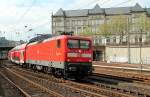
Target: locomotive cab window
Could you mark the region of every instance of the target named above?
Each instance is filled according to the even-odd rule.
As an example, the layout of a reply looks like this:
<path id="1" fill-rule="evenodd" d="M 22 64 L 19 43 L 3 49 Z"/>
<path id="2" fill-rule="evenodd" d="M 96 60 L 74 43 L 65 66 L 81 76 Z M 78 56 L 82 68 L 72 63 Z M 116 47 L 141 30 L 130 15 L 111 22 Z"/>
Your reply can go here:
<path id="1" fill-rule="evenodd" d="M 90 42 L 85 40 L 80 40 L 80 48 L 83 49 L 89 49 L 90 45 Z"/>
<path id="2" fill-rule="evenodd" d="M 60 48 L 61 47 L 61 43 L 60 39 L 58 40 L 57 41 L 57 48 Z"/>
<path id="3" fill-rule="evenodd" d="M 76 48 L 85 49 L 89 49 L 90 47 L 90 41 L 86 40 L 74 40 L 76 39 L 72 40 L 74 39 L 69 39 L 67 44 L 68 48 Z"/>
<path id="4" fill-rule="evenodd" d="M 68 48 L 79 48 L 79 40 L 77 40 L 69 39 L 67 44 Z"/>

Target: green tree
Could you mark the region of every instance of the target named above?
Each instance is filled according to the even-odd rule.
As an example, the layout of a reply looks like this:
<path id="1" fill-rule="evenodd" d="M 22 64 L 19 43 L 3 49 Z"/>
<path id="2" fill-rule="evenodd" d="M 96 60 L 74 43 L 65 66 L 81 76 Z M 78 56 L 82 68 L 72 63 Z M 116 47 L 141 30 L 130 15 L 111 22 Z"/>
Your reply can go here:
<path id="1" fill-rule="evenodd" d="M 111 34 L 111 25 L 107 23 L 103 23 L 105 24 L 101 24 L 99 27 L 99 32 L 97 34 L 105 37 L 109 37 Z"/>
<path id="2" fill-rule="evenodd" d="M 141 34 L 140 38 L 141 37 L 142 39 L 142 35 L 145 34 L 148 40 L 146 41 L 149 42 L 150 40 L 149 41 L 150 35 L 150 18 L 148 17 L 146 16 L 148 15 L 141 15 L 137 20 L 136 24 L 137 26 L 138 32 L 142 33 Z M 149 32 L 149 33 L 148 34 L 148 32 Z"/>
<path id="3" fill-rule="evenodd" d="M 148 31 L 149 29 L 150 31 L 150 18 L 148 18 L 145 14 L 143 17 L 143 15 L 139 17 L 137 22 L 138 26 L 138 29 L 143 31 L 144 32 Z"/>
<path id="4" fill-rule="evenodd" d="M 125 16 L 120 15 L 118 16 L 114 16 L 108 20 L 103 23 L 105 24 L 101 24 L 99 27 L 99 33 L 97 34 L 100 34 L 105 37 L 108 37 L 112 35 L 120 35 L 120 43 L 122 43 L 123 36 L 127 34 L 128 30 L 128 26 L 129 22 L 128 24 L 128 18 Z"/>
<path id="5" fill-rule="evenodd" d="M 93 32 L 92 32 L 90 27 L 87 27 L 83 29 L 83 31 L 79 33 L 79 35 L 84 36 L 93 36 Z"/>
<path id="6" fill-rule="evenodd" d="M 129 22 L 128 24 L 128 18 L 126 16 L 118 15 L 120 16 L 116 16 L 111 19 L 112 31 L 113 35 L 114 34 L 120 35 L 120 43 L 122 43 L 122 40 L 125 34 L 126 36 L 128 31 L 128 26 Z"/>

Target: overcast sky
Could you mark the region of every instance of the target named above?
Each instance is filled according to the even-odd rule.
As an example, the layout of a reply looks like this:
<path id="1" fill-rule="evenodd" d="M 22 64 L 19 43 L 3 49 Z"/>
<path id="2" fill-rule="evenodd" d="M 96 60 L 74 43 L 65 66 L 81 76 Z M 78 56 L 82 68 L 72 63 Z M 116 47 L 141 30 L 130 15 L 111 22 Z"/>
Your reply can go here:
<path id="1" fill-rule="evenodd" d="M 65 9 L 63 10 L 76 9 L 84 9 L 93 8 L 95 4 L 99 4 L 101 8 L 112 7 L 132 6 L 133 6 L 137 3 L 138 3 L 143 7 L 150 7 L 150 0 L 0 0 L 0 37 L 3 36 L 4 36 L 8 39 L 17 40 L 27 40 L 27 39 L 35 36 L 35 34 L 42 33 L 51 33 L 51 15 L 52 11 L 54 13 L 60 8 Z M 30 29 L 32 29 L 34 30 L 30 32 L 26 32 Z"/>

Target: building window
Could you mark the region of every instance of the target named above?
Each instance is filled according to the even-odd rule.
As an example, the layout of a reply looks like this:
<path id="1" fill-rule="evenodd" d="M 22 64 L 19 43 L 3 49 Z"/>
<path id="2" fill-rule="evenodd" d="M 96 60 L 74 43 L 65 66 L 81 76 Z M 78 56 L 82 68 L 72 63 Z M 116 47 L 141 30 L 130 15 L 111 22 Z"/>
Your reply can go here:
<path id="1" fill-rule="evenodd" d="M 140 44 L 142 41 L 142 37 L 140 37 L 139 40 Z"/>
<path id="2" fill-rule="evenodd" d="M 110 43 L 110 38 L 107 38 L 106 42 L 109 43 Z"/>
<path id="3" fill-rule="evenodd" d="M 81 25 L 83 25 L 83 21 L 81 19 L 80 24 Z"/>
<path id="4" fill-rule="evenodd" d="M 113 42 L 116 43 L 116 37 L 113 37 Z"/>
<path id="5" fill-rule="evenodd" d="M 70 21 L 68 19 L 66 22 L 67 26 L 70 26 Z"/>
<path id="6" fill-rule="evenodd" d="M 79 26 L 80 24 L 81 26 L 81 21 L 80 20 L 77 21 Z"/>
<path id="7" fill-rule="evenodd" d="M 83 25 L 87 25 L 87 21 L 85 19 L 83 22 Z"/>
<path id="8" fill-rule="evenodd" d="M 62 20 L 62 18 L 55 18 L 54 20 L 58 22 L 61 22 Z"/>
<path id="9" fill-rule="evenodd" d="M 62 26 L 63 24 L 63 22 L 56 22 L 56 26 Z"/>
<path id="10" fill-rule="evenodd" d="M 137 14 L 133 14 L 132 17 L 133 18 L 139 18 L 141 16 Z"/>
<path id="11" fill-rule="evenodd" d="M 75 20 L 72 20 L 72 26 L 75 26 Z"/>
<path id="12" fill-rule="evenodd" d="M 98 25 L 103 24 L 103 20 L 97 19 L 96 21 L 95 19 L 96 25 Z"/>
<path id="13" fill-rule="evenodd" d="M 138 38 L 139 37 L 135 36 L 135 43 L 138 43 Z"/>
<path id="14" fill-rule="evenodd" d="M 95 25 L 95 20 L 91 20 L 92 25 Z"/>
<path id="15" fill-rule="evenodd" d="M 99 39 L 99 43 L 101 44 L 102 43 L 102 39 Z"/>
<path id="16" fill-rule="evenodd" d="M 96 27 L 92 27 L 92 32 L 95 33 L 96 33 Z"/>
<path id="17" fill-rule="evenodd" d="M 81 33 L 82 31 L 81 32 L 81 27 L 77 27 L 77 34 Z"/>
<path id="18" fill-rule="evenodd" d="M 76 19 L 75 24 L 76 25 L 78 25 L 78 21 Z"/>

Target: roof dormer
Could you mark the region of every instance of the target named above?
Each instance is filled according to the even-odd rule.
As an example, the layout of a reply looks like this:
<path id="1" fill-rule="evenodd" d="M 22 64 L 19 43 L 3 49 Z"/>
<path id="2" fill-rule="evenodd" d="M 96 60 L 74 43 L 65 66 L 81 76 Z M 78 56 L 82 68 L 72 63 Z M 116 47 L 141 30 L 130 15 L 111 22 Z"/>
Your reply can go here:
<path id="1" fill-rule="evenodd" d="M 100 8 L 100 7 L 97 3 L 94 8 L 89 10 L 89 14 L 103 14 L 104 13 L 104 9 Z"/>
<path id="2" fill-rule="evenodd" d="M 130 9 L 134 12 L 138 12 L 145 11 L 144 8 L 142 8 L 137 2 L 136 5 Z"/>
<path id="3" fill-rule="evenodd" d="M 64 12 L 62 8 L 61 8 L 53 15 L 56 16 L 64 16 Z"/>
<path id="4" fill-rule="evenodd" d="M 100 9 L 100 7 L 97 3 L 93 9 Z"/>

